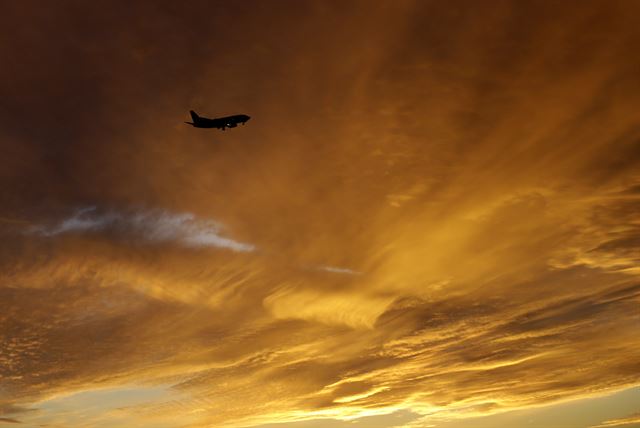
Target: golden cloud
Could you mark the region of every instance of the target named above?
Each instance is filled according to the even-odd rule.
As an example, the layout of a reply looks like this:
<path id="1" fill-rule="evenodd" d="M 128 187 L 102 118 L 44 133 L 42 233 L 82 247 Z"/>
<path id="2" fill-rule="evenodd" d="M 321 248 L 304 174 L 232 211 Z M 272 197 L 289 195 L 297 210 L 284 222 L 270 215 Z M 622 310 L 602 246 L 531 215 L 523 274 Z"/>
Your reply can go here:
<path id="1" fill-rule="evenodd" d="M 2 193 L 0 220 L 0 421 L 67 426 L 86 422 L 97 426 L 235 427 L 323 418 L 350 420 L 408 410 L 422 425 L 608 393 L 640 384 L 639 308 L 639 157 L 637 113 L 640 102 L 637 5 L 628 2 L 563 4 L 513 1 L 497 4 L 405 2 L 383 5 L 288 2 L 282 10 L 258 2 L 230 7 L 199 3 L 186 10 L 164 1 L 152 6 L 114 4 L 113 9 L 8 6 L 2 22 L 13 38 L 0 44 L 0 53 L 14 61 L 0 71 L 0 88 L 8 110 L 0 136 Z M 217 115 L 227 109 L 252 115 L 248 125 L 213 134 L 180 126 L 189 108 Z M 119 402 L 121 396 L 134 397 L 129 406 Z"/>

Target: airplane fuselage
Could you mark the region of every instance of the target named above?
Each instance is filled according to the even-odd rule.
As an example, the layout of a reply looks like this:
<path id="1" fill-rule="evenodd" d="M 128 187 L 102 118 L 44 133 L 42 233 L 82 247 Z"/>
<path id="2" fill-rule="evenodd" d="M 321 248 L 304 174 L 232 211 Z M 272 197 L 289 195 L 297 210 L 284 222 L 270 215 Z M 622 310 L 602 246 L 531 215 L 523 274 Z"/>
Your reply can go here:
<path id="1" fill-rule="evenodd" d="M 218 118 L 214 118 L 212 119 L 198 116 L 194 111 L 190 111 L 193 122 L 185 122 L 195 127 L 200 128 L 215 128 L 225 130 L 225 128 L 232 128 L 237 127 L 238 124 L 245 124 L 250 118 L 250 116 L 241 114 Z"/>

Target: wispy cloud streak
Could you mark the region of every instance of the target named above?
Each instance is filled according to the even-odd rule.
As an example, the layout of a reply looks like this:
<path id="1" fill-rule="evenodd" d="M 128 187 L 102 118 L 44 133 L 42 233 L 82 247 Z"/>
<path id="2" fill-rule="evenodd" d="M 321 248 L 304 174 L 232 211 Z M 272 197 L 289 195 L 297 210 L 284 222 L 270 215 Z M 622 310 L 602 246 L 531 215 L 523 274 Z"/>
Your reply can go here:
<path id="1" fill-rule="evenodd" d="M 630 425 L 640 424 L 640 413 L 638 413 L 622 418 L 618 418 L 604 421 L 600 424 L 590 427 L 593 428 L 601 428 L 618 427 L 622 427 Z"/>
<path id="2" fill-rule="evenodd" d="M 129 214 L 111 212 L 99 213 L 95 207 L 90 207 L 79 210 L 70 217 L 50 226 L 35 226 L 29 230 L 33 233 L 48 237 L 52 237 L 68 233 L 95 232 L 122 232 L 137 236 L 151 243 L 175 242 L 187 247 L 211 247 L 228 249 L 239 252 L 250 252 L 255 250 L 255 245 L 239 242 L 221 235 L 222 225 L 215 221 L 199 219 L 190 213 L 172 213 L 165 211 L 140 211 Z"/>
<path id="3" fill-rule="evenodd" d="M 316 269 L 320 270 L 333 273 L 352 275 L 358 275 L 362 273 L 348 268 L 331 266 L 321 266 Z"/>

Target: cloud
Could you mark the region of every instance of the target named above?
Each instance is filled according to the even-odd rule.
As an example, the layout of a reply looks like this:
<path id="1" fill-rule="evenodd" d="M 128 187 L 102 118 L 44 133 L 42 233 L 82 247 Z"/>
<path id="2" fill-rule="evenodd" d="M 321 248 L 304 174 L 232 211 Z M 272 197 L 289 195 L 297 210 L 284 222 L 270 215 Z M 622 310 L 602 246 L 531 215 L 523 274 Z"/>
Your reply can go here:
<path id="1" fill-rule="evenodd" d="M 0 70 L 0 93 L 4 105 L 0 130 L 0 381 L 0 409 L 39 409 L 15 415 L 25 424 L 82 425 L 82 391 L 167 386 L 149 400 L 126 408 L 97 407 L 91 423 L 97 426 L 233 427 L 328 418 L 342 421 L 375 418 L 405 412 L 433 424 L 598 395 L 639 385 L 638 308 L 638 106 L 640 102 L 637 7 L 633 2 L 502 2 L 488 9 L 482 2 L 464 2 L 457 8 L 443 2 L 286 2 L 280 9 L 261 2 L 242 3 L 231 9 L 199 0 L 188 10 L 168 1 L 100 6 L 8 3 L 0 19 L 10 36 L 0 43 L 1 58 L 11 58 Z M 223 132 L 196 130 L 183 124 L 191 108 L 212 116 L 246 112 L 254 118 L 245 126 Z M 49 405 L 64 396 L 66 409 Z"/>
<path id="2" fill-rule="evenodd" d="M 194 215 L 189 213 L 180 213 L 176 214 L 164 211 L 137 212 L 130 214 L 124 214 L 115 212 L 97 213 L 95 206 L 79 210 L 73 215 L 57 224 L 48 227 L 42 226 L 32 227 L 31 232 L 45 236 L 51 237 L 62 234 L 78 232 L 121 231 L 139 236 L 150 242 L 177 242 L 187 247 L 209 247 L 224 248 L 239 252 L 249 252 L 255 249 L 254 245 L 238 242 L 220 235 L 221 225 L 213 221 L 196 219 Z"/>
<path id="3" fill-rule="evenodd" d="M 635 413 L 637 414 L 630 415 L 626 417 L 608 420 L 605 421 L 600 424 L 592 426 L 592 428 L 598 428 L 615 427 L 636 424 L 640 423 L 640 413 Z"/>
<path id="4" fill-rule="evenodd" d="M 372 328 L 378 316 L 382 314 L 387 306 L 392 302 L 393 298 L 386 296 L 369 296 L 359 293 L 337 292 L 322 292 L 310 290 L 284 289 L 271 294 L 264 300 L 264 304 L 273 314 L 277 318 L 292 318 L 314 320 L 330 324 L 347 325 L 357 328 Z"/>
<path id="5" fill-rule="evenodd" d="M 357 275 L 361 273 L 348 268 L 339 267 L 331 266 L 321 266 L 317 269 L 329 272 L 336 273 L 352 275 Z"/>

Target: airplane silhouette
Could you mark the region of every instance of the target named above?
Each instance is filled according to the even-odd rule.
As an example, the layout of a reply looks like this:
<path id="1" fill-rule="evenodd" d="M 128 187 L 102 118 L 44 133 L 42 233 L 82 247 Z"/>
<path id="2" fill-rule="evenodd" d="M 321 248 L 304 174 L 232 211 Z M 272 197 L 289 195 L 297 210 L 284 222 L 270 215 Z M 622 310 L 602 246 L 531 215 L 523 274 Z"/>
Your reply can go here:
<path id="1" fill-rule="evenodd" d="M 240 123 L 244 125 L 251 117 L 247 115 L 235 115 L 226 117 L 210 119 L 198 116 L 195 111 L 191 110 L 190 112 L 193 122 L 184 122 L 198 128 L 214 128 L 221 129 L 224 131 L 226 127 L 232 128 L 236 127 Z"/>

